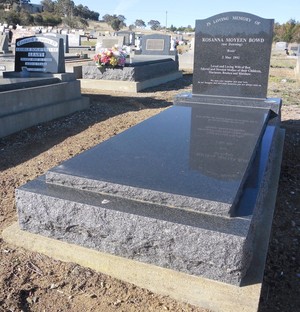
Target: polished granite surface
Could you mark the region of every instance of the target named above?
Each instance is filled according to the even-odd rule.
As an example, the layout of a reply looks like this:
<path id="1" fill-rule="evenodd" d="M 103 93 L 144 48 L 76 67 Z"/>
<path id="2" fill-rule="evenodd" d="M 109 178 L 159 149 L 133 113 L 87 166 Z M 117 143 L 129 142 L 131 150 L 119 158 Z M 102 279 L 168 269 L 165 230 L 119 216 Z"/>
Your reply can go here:
<path id="1" fill-rule="evenodd" d="M 65 162 L 61 165 L 50 170 L 49 172 L 88 179 L 155 191 L 211 201 L 215 203 L 225 203 L 230 211 L 239 199 L 239 194 L 248 175 L 249 168 L 253 162 L 268 119 L 268 110 L 204 105 L 199 106 L 195 105 L 191 107 L 174 106 L 128 130 Z"/>

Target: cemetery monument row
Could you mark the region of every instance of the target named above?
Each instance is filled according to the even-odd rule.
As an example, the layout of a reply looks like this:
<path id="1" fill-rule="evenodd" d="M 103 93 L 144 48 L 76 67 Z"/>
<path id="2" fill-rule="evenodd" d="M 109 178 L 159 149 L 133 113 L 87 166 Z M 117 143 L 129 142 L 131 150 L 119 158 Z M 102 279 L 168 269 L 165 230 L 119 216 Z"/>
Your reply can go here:
<path id="1" fill-rule="evenodd" d="M 279 126 L 281 99 L 268 99 L 266 95 L 273 29 L 273 20 L 241 12 L 227 12 L 196 22 L 193 93 L 177 95 L 174 106 L 48 171 L 45 175 L 17 189 L 16 198 L 20 229 L 93 249 L 120 257 L 123 262 L 133 259 L 137 270 L 141 263 L 151 265 L 142 271 L 146 281 L 144 287 L 151 287 L 154 280 L 155 267 L 160 267 L 159 276 L 172 271 L 172 287 L 158 287 L 168 282 L 162 279 L 152 288 L 180 299 L 219 311 L 253 311 L 257 309 L 276 193 L 282 147 L 283 133 Z M 192 283 L 204 280 L 203 287 L 190 289 L 178 281 L 184 275 Z M 134 271 L 127 280 L 135 282 L 136 276 Z M 222 296 L 231 291 L 233 296 L 225 300 Z M 203 293 L 208 295 L 203 299 Z"/>

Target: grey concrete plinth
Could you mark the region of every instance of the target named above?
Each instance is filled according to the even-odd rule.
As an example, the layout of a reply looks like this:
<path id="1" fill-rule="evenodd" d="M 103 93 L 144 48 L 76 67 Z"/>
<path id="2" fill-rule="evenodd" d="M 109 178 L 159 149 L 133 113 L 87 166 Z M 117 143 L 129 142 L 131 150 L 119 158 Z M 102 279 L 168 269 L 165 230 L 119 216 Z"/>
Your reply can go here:
<path id="1" fill-rule="evenodd" d="M 42 74 L 30 74 L 31 77 L 26 78 L 22 78 L 20 73 L 5 73 L 4 78 L 0 80 L 0 120 L 1 124 L 0 131 L 0 138 L 35 125 L 61 117 L 65 116 L 80 110 L 89 108 L 89 99 L 81 96 L 80 87 L 80 81 L 75 79 L 74 74 L 56 74 L 52 75 Z"/>

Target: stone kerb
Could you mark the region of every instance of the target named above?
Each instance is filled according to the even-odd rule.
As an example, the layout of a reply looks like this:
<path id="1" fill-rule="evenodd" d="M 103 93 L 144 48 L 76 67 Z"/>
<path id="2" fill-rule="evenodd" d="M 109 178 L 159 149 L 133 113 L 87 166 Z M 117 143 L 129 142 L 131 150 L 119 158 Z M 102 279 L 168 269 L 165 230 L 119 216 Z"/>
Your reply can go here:
<path id="1" fill-rule="evenodd" d="M 74 75 L 70 74 L 55 74 L 51 76 L 39 73 L 32 73 L 30 78 L 21 78 L 20 73 L 14 72 L 5 72 L 4 77 L 1 81 L 0 90 L 0 119 L 1 123 L 0 138 L 43 122 L 52 120 L 59 117 L 65 116 L 74 112 L 85 109 L 89 107 L 89 100 L 81 96 L 80 87 L 80 81 L 75 79 Z"/>
<path id="2" fill-rule="evenodd" d="M 298 54 L 296 67 L 295 68 L 295 74 L 298 79 L 300 79 L 300 54 Z"/>

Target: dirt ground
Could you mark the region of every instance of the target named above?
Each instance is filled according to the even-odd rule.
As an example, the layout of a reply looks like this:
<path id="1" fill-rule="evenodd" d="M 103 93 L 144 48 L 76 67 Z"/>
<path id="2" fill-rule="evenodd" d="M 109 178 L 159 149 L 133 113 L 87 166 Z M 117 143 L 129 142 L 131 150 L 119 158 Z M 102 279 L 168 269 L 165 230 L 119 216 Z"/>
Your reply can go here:
<path id="1" fill-rule="evenodd" d="M 67 117 L 33 127 L 0 140 L 0 232 L 17 220 L 14 202 L 14 192 L 15 188 L 43 174 L 49 169 L 74 156 L 158 113 L 171 105 L 176 94 L 192 90 L 192 74 L 186 73 L 183 78 L 137 94 L 104 92 L 96 94 L 88 90 L 84 90 L 84 95 L 90 98 L 91 105 L 90 109 Z M 206 311 L 187 304 L 177 302 L 167 297 L 156 295 L 149 291 L 79 266 L 75 264 L 56 261 L 41 254 L 33 253 L 6 243 L 0 238 L 0 311 L 74 311 L 127 311 Z M 277 66 L 272 67 L 269 88 L 269 97 L 283 97 L 282 126 L 286 131 L 285 143 L 277 201 L 261 297 L 260 312 L 287 311 L 300 311 L 300 194 L 299 189 L 300 167 L 300 84 L 295 79 L 292 67 Z"/>

